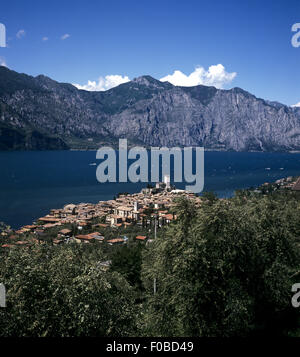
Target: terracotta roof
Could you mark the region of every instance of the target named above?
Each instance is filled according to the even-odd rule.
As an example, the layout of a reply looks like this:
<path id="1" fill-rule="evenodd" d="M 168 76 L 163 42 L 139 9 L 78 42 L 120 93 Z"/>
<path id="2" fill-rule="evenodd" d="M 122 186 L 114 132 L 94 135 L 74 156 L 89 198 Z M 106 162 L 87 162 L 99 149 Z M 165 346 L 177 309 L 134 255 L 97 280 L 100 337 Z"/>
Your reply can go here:
<path id="1" fill-rule="evenodd" d="M 10 244 L 5 244 L 1 246 L 3 247 L 1 248 L 11 248 L 15 246 Z"/>
<path id="2" fill-rule="evenodd" d="M 140 236 L 136 236 L 136 239 L 141 240 L 146 240 L 147 238 L 147 236 L 143 236 L 139 235 Z"/>
<path id="3" fill-rule="evenodd" d="M 81 226 L 86 226 L 87 224 L 87 222 L 80 221 L 78 224 Z"/>
<path id="4" fill-rule="evenodd" d="M 46 223 L 48 224 L 44 224 L 43 227 L 47 229 L 48 228 L 52 228 L 56 226 L 58 224 L 52 223 Z"/>
<path id="5" fill-rule="evenodd" d="M 14 232 L 17 234 L 21 234 L 25 232 L 21 229 Z"/>
<path id="6" fill-rule="evenodd" d="M 94 238 L 88 235 L 78 235 L 74 238 L 85 240 L 93 240 Z"/>
<path id="7" fill-rule="evenodd" d="M 98 232 L 92 232 L 94 233 L 90 233 L 85 236 L 87 236 L 93 239 L 104 240 L 104 237 Z"/>
<path id="8" fill-rule="evenodd" d="M 98 232 L 94 232 L 87 234 L 90 236 L 96 236 L 94 235 L 98 236 L 101 234 Z"/>
<path id="9" fill-rule="evenodd" d="M 38 219 L 39 221 L 48 222 L 60 222 L 60 219 L 59 218 L 51 217 L 42 217 Z"/>
<path id="10" fill-rule="evenodd" d="M 25 241 L 18 241 L 14 244 L 19 245 L 26 245 L 29 243 Z"/>
<path id="11" fill-rule="evenodd" d="M 115 243 L 123 243 L 124 241 L 124 239 L 122 238 L 117 238 L 109 240 L 106 242 L 114 244 Z"/>
<path id="12" fill-rule="evenodd" d="M 27 225 L 22 228 L 30 229 L 33 229 L 37 227 L 36 225 Z"/>
<path id="13" fill-rule="evenodd" d="M 70 229 L 61 229 L 63 230 L 59 231 L 59 233 L 64 234 L 68 234 L 72 232 Z"/>
<path id="14" fill-rule="evenodd" d="M 173 220 L 174 218 L 172 214 L 167 214 L 163 216 L 165 218 L 169 220 Z"/>

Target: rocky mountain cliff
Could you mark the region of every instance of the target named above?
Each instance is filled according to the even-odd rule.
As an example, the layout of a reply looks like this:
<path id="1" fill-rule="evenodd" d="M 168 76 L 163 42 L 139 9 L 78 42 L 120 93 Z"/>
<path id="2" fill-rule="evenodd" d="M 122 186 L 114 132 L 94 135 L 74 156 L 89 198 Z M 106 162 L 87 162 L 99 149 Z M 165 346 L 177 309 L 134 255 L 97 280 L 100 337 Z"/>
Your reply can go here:
<path id="1" fill-rule="evenodd" d="M 253 95 L 239 88 L 223 90 L 205 86 L 185 87 L 174 86 L 167 82 L 161 82 L 149 76 L 140 77 L 105 92 L 90 92 L 79 90 L 70 84 L 60 83 L 42 75 L 35 77 L 17 73 L 4 67 L 0 67 L 0 150 L 28 149 L 33 150 L 79 148 L 85 149 L 92 148 L 96 149 L 105 144 L 115 145 L 120 137 L 128 139 L 131 143 L 149 146 L 177 146 L 198 145 L 210 149 L 244 151 L 250 150 L 269 151 L 277 151 L 300 150 L 300 108 L 292 108 L 276 102 L 272 102 L 257 98 Z"/>

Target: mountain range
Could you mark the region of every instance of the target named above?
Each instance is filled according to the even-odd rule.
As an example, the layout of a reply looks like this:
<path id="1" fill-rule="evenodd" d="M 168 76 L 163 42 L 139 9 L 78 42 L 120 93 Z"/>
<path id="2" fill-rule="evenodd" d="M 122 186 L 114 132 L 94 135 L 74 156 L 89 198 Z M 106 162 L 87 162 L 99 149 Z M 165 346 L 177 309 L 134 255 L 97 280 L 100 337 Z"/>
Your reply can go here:
<path id="1" fill-rule="evenodd" d="M 18 73 L 1 66 L 0 71 L 0 150 L 97 149 L 104 145 L 116 145 L 119 138 L 127 138 L 130 144 L 138 144 L 146 146 L 203 146 L 209 150 L 248 151 L 283 151 L 300 150 L 300 108 L 292 107 L 258 98 L 244 90 L 239 88 L 225 90 L 207 86 L 182 87 L 159 81 L 149 76 L 142 76 L 104 92 L 92 92 L 81 90 L 68 83 L 59 83 L 43 75 L 35 77 Z"/>

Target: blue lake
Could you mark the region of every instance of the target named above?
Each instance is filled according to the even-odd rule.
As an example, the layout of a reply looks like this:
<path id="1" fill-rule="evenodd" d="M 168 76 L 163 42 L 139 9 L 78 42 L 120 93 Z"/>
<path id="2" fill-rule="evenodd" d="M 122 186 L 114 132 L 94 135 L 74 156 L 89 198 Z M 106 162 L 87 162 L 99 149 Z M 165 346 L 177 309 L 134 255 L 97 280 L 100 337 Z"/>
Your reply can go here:
<path id="1" fill-rule="evenodd" d="M 100 163 L 96 159 L 96 151 L 45 151 L 43 152 L 0 152 L 0 220 L 5 222 L 15 228 L 31 223 L 37 218 L 46 214 L 53 208 L 60 208 L 69 203 L 91 202 L 95 203 L 101 200 L 112 199 L 118 192 L 127 192 L 132 193 L 140 191 L 147 184 L 143 183 L 110 183 L 100 184 L 96 178 L 96 172 L 97 166 L 91 163 Z M 300 175 L 300 154 L 280 153 L 267 153 L 205 152 L 205 182 L 204 191 L 214 191 L 220 197 L 230 197 L 236 189 L 245 188 L 259 185 L 265 182 L 271 182 L 283 177 Z M 175 184 L 179 188 L 184 188 L 186 184 Z"/>

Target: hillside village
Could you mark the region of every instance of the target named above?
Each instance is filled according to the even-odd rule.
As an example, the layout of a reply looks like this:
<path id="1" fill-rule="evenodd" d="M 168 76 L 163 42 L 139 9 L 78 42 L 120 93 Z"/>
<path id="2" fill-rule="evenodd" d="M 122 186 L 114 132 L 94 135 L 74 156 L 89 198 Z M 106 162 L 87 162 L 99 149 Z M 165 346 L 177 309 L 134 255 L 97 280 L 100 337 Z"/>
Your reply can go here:
<path id="1" fill-rule="evenodd" d="M 66 244 L 71 242 L 82 243 L 104 243 L 108 245 L 114 245 L 127 244 L 129 238 L 137 241 L 150 242 L 155 236 L 157 230 L 169 224 L 176 219 L 176 212 L 174 208 L 176 204 L 176 198 L 183 197 L 193 200 L 196 206 L 201 205 L 202 198 L 191 192 L 177 189 L 171 185 L 169 176 L 164 176 L 164 182 L 156 183 L 155 188 L 150 185 L 139 193 L 130 194 L 126 193 L 120 194 L 114 199 L 107 201 L 100 201 L 96 204 L 87 203 L 69 204 L 60 209 L 52 209 L 48 215 L 38 218 L 33 224 L 24 226 L 17 230 L 5 229 L 1 232 L 1 248 L 12 248 L 18 246 L 28 246 L 36 244 L 50 243 L 54 245 Z M 250 191 L 256 194 L 268 194 L 278 190 L 287 190 L 300 191 L 300 177 L 288 177 L 277 180 L 273 183 L 265 183 L 259 187 Z"/>
<path id="2" fill-rule="evenodd" d="M 271 193 L 278 190 L 285 190 L 300 191 L 300 177 L 294 177 L 290 176 L 288 177 L 282 178 L 270 183 L 266 182 L 259 187 L 253 190 L 255 191 L 253 192 L 265 194 Z"/>
<path id="3" fill-rule="evenodd" d="M 82 243 L 105 243 L 110 245 L 121 244 L 126 244 L 128 240 L 127 232 L 135 233 L 134 239 L 147 242 L 153 238 L 157 229 L 169 224 L 176 219 L 176 213 L 173 208 L 175 204 L 174 199 L 183 196 L 193 200 L 197 206 L 201 204 L 201 198 L 190 192 L 184 190 L 180 190 L 171 185 L 169 176 L 164 176 L 164 182 L 156 183 L 155 187 L 149 186 L 143 189 L 140 193 L 130 194 L 119 194 L 117 198 L 109 201 L 101 201 L 96 204 L 87 203 L 73 204 L 68 204 L 60 209 L 52 209 L 48 215 L 38 218 L 33 224 L 24 226 L 15 231 L 4 231 L 1 233 L 2 237 L 6 242 L 0 246 L 3 248 L 11 248 L 15 246 L 26 246 L 32 244 L 41 244 L 47 241 L 55 245 L 73 242 Z"/>

